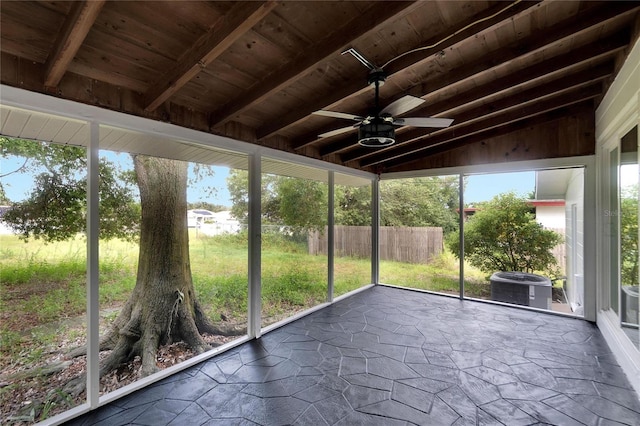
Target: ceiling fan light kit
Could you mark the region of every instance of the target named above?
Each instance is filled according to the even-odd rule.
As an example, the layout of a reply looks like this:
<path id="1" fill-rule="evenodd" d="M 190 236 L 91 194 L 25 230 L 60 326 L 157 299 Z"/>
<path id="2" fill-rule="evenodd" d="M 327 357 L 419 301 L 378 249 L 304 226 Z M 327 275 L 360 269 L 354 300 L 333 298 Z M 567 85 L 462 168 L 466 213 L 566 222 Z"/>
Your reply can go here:
<path id="1" fill-rule="evenodd" d="M 367 81 L 369 85 L 374 86 L 375 90 L 374 99 L 375 103 L 372 114 L 364 117 L 357 115 L 339 112 L 322 110 L 313 113 L 317 115 L 356 121 L 355 125 L 323 133 L 318 137 L 332 137 L 348 132 L 356 128 L 358 129 L 358 144 L 365 147 L 377 148 L 390 146 L 396 142 L 395 135 L 395 127 L 405 126 L 420 127 L 442 128 L 450 126 L 453 120 L 445 118 L 425 117 L 411 117 L 401 118 L 397 117 L 423 104 L 426 100 L 410 95 L 405 95 L 380 110 L 379 101 L 379 90 L 386 80 L 387 76 L 383 69 L 375 66 L 356 50 L 352 48 L 342 53 L 350 53 L 370 70 Z"/>
<path id="2" fill-rule="evenodd" d="M 395 132 L 393 124 L 386 122 L 382 117 L 375 117 L 370 123 L 362 124 L 358 129 L 358 142 L 361 146 L 377 148 L 389 146 L 395 143 Z"/>

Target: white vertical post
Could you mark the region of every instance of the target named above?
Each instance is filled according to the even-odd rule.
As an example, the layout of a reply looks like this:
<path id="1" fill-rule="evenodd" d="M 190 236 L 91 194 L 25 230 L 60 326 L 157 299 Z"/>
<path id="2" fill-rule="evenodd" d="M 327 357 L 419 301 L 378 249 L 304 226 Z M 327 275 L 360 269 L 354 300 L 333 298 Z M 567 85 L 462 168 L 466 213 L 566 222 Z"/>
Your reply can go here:
<path id="1" fill-rule="evenodd" d="M 248 306 L 248 323 L 247 330 L 249 338 L 256 338 L 260 337 L 261 331 L 261 156 L 258 152 L 249 156 L 249 171 L 248 176 L 249 180 L 248 225 L 248 267 L 249 271 Z"/>
<path id="2" fill-rule="evenodd" d="M 584 239 L 583 243 L 584 259 L 584 281 L 583 285 L 584 291 L 584 318 L 589 321 L 596 321 L 597 317 L 597 286 L 596 277 L 598 273 L 595 261 L 589 261 L 589 259 L 595 259 L 595 255 L 597 251 L 596 233 L 590 230 L 584 229 Z M 590 161 L 584 168 L 584 175 L 583 224 L 594 224 L 598 221 L 597 217 L 596 200 L 596 189 L 597 185 L 595 161 Z M 617 268 L 617 265 L 611 265 L 612 268 Z M 616 246 L 611 249 L 618 249 Z"/>
<path id="3" fill-rule="evenodd" d="M 459 248 L 459 296 L 461 300 L 464 299 L 465 288 L 464 283 L 464 256 L 465 252 L 464 247 L 464 216 L 465 218 L 464 209 L 464 175 L 460 173 L 459 178 Z"/>
<path id="4" fill-rule="evenodd" d="M 371 278 L 373 284 L 379 284 L 379 263 L 380 259 L 379 250 L 379 237 L 380 215 L 379 181 L 379 177 L 372 181 L 372 201 L 371 205 L 372 211 L 372 240 Z"/>
<path id="5" fill-rule="evenodd" d="M 90 138 L 87 153 L 87 222 L 86 226 L 87 238 L 87 320 L 88 324 L 87 331 L 88 335 L 87 342 L 87 401 L 91 408 L 97 408 L 99 399 L 99 212 L 99 136 L 100 128 L 98 123 L 90 122 Z"/>
<path id="6" fill-rule="evenodd" d="M 328 286 L 327 301 L 331 303 L 334 297 L 334 236 L 335 214 L 334 215 L 335 202 L 334 198 L 335 194 L 335 190 L 334 186 L 335 182 L 335 178 L 334 171 L 328 171 L 328 195 L 327 242 L 328 245 L 327 250 Z"/>

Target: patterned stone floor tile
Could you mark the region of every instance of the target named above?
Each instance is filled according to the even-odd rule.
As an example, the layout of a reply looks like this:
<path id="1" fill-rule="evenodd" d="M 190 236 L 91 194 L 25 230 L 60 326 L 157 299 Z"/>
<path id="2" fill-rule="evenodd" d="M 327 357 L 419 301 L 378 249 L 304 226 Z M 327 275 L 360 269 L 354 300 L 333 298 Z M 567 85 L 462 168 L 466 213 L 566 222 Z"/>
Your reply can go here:
<path id="1" fill-rule="evenodd" d="M 594 385 L 600 396 L 616 403 L 636 412 L 640 413 L 640 401 L 633 392 L 629 392 L 629 389 L 616 386 L 613 386 L 596 382 Z"/>
<path id="2" fill-rule="evenodd" d="M 545 403 L 535 401 L 519 400 L 511 400 L 510 402 L 528 414 L 535 419 L 540 422 L 556 425 L 566 426 L 597 425 L 598 417 L 583 409 L 574 410 L 575 407 L 571 407 L 559 401 L 546 400 Z"/>
<path id="3" fill-rule="evenodd" d="M 465 419 L 474 423 L 476 422 L 478 413 L 478 406 L 457 386 L 453 386 L 438 393 L 437 397 L 446 404 L 460 416 Z"/>
<path id="4" fill-rule="evenodd" d="M 102 419 L 92 424 L 100 426 L 123 425 L 132 424 L 138 416 L 149 408 L 154 403 L 146 403 L 148 404 L 140 405 L 127 409 L 116 414 Z"/>
<path id="5" fill-rule="evenodd" d="M 255 426 L 258 424 L 243 418 L 217 418 L 215 419 L 210 419 L 200 426 Z"/>
<path id="6" fill-rule="evenodd" d="M 477 405 L 482 405 L 496 400 L 501 398 L 500 393 L 497 386 L 492 384 L 489 382 L 476 377 L 463 371 L 459 372 L 460 382 L 459 386 L 472 401 Z"/>
<path id="7" fill-rule="evenodd" d="M 307 402 L 312 403 L 335 396 L 336 396 L 340 393 L 338 392 L 320 385 L 316 385 L 294 394 L 295 397 Z"/>
<path id="8" fill-rule="evenodd" d="M 245 418 L 258 424 L 267 426 L 286 425 L 290 425 L 305 412 L 309 405 L 304 401 L 294 398 L 268 398 L 262 400 L 263 405 L 250 406 L 244 406 L 243 411 Z"/>
<path id="9" fill-rule="evenodd" d="M 478 366 L 476 367 L 467 368 L 463 371 L 475 377 L 483 380 L 494 385 L 502 385 L 510 383 L 515 383 L 520 380 L 513 374 L 508 374 L 498 370 L 484 366 Z"/>
<path id="10" fill-rule="evenodd" d="M 598 421 L 598 416 L 588 410 L 583 406 L 565 395 L 557 395 L 557 396 L 544 400 L 544 405 L 531 401 L 511 401 L 515 404 L 522 408 L 523 410 L 528 411 L 524 406 L 530 406 L 535 407 L 544 417 L 537 417 L 542 420 L 561 425 L 560 420 L 565 421 L 565 419 L 557 417 L 558 413 L 565 415 L 577 421 L 587 425 L 597 425 Z"/>
<path id="11" fill-rule="evenodd" d="M 449 388 L 453 386 L 452 384 L 447 382 L 427 378 L 419 377 L 421 378 L 403 379 L 395 381 L 395 383 L 400 383 L 431 393 L 437 393 L 441 391 Z"/>
<path id="12" fill-rule="evenodd" d="M 170 422 L 169 421 L 168 426 L 198 425 L 200 425 L 211 419 L 206 412 L 199 405 L 195 403 L 191 403 Z"/>
<path id="13" fill-rule="evenodd" d="M 362 374 L 342 375 L 340 376 L 352 385 L 357 385 L 367 387 L 374 389 L 386 391 L 392 391 L 394 383 L 399 383 L 399 382 L 373 375 L 365 373 Z"/>
<path id="14" fill-rule="evenodd" d="M 555 391 L 569 395 L 577 394 L 590 395 L 597 395 L 598 393 L 595 386 L 594 387 L 595 383 L 589 380 L 578 379 L 570 378 L 557 378 L 554 386 L 550 386 L 549 388 Z"/>
<path id="15" fill-rule="evenodd" d="M 187 401 L 175 400 L 162 400 L 152 405 L 135 419 L 135 423 L 137 424 L 149 426 L 164 425 L 171 423 L 176 417 L 188 407 L 191 403 Z"/>
<path id="16" fill-rule="evenodd" d="M 320 426 L 327 425 L 407 426 L 414 425 L 558 425 L 562 426 L 589 425 L 599 426 L 640 425 L 640 402 L 597 328 L 589 322 L 536 312 L 378 286 L 352 296 L 237 347 L 69 422 L 70 425 L 235 425 L 239 426 L 292 424 Z"/>
<path id="17" fill-rule="evenodd" d="M 336 423 L 335 426 L 408 426 L 408 422 L 394 419 L 384 416 L 374 415 L 358 412 L 353 412 L 348 415 Z"/>
<path id="18" fill-rule="evenodd" d="M 343 393 L 344 398 L 349 402 L 350 406 L 357 410 L 362 407 L 390 399 L 391 392 L 374 389 L 367 387 L 354 385 L 350 385 Z"/>
<path id="19" fill-rule="evenodd" d="M 409 422 L 413 424 L 426 424 L 426 419 L 428 414 L 414 408 L 392 400 L 385 400 L 359 408 L 358 411 L 400 421 Z"/>
<path id="20" fill-rule="evenodd" d="M 416 364 L 425 363 L 423 364 L 429 363 L 424 351 L 422 348 L 409 347 L 407 348 L 403 362 L 411 364 L 411 363 Z"/>
<path id="21" fill-rule="evenodd" d="M 398 382 L 394 384 L 391 394 L 391 399 L 418 410 L 426 413 L 430 412 L 435 398 L 435 394 Z"/>
<path id="22" fill-rule="evenodd" d="M 297 418 L 293 424 L 296 426 L 330 426 L 325 420 L 320 414 L 314 406 L 310 406 Z"/>
<path id="23" fill-rule="evenodd" d="M 513 404 L 506 400 L 501 399 L 483 405 L 479 408 L 483 411 L 493 416 L 501 422 L 510 426 L 522 426 L 529 425 L 535 422 L 535 419 L 525 412 Z"/>
<path id="24" fill-rule="evenodd" d="M 558 393 L 554 391 L 541 387 L 522 382 L 518 382 L 497 386 L 502 397 L 506 399 L 517 399 L 539 401 L 558 395 Z"/>
<path id="25" fill-rule="evenodd" d="M 599 396 L 585 395 L 570 395 L 569 397 L 590 411 L 602 418 L 619 422 L 624 424 L 635 425 L 640 424 L 640 412 L 628 409 L 622 405 Z"/>
<path id="26" fill-rule="evenodd" d="M 331 425 L 335 424 L 349 415 L 354 413 L 354 409 L 349 404 L 343 395 L 337 395 L 337 396 L 314 403 L 313 405 L 325 421 L 326 422 Z"/>
<path id="27" fill-rule="evenodd" d="M 446 382 L 453 384 L 457 384 L 460 383 L 459 370 L 452 368 L 435 365 L 427 364 L 429 365 L 421 364 L 408 364 L 412 369 L 418 373 L 421 377 L 433 379 Z"/>
<path id="28" fill-rule="evenodd" d="M 482 353 L 477 352 L 461 351 L 455 351 L 449 355 L 449 356 L 454 363 L 457 368 L 462 370 L 482 365 L 482 361 L 483 357 Z"/>
<path id="29" fill-rule="evenodd" d="M 229 384 L 222 386 L 218 386 L 195 401 L 212 417 L 217 417 L 222 409 L 233 401 L 246 385 L 242 384 Z M 234 416 L 226 416 L 230 418 Z"/>
<path id="30" fill-rule="evenodd" d="M 394 359 L 390 359 L 381 357 L 367 360 L 367 372 L 370 374 L 389 379 L 394 380 L 406 379 L 419 377 L 420 375 L 410 367 L 403 363 Z"/>

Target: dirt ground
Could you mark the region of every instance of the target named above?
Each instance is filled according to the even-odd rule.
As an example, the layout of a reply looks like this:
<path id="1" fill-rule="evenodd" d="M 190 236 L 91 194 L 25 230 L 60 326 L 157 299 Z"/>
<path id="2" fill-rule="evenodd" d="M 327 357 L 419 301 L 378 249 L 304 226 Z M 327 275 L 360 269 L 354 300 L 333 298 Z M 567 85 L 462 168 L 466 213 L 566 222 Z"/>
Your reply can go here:
<path id="1" fill-rule="evenodd" d="M 5 366 L 0 376 L 0 425 L 29 425 L 53 416 L 85 402 L 86 392 L 81 393 L 78 397 L 72 400 L 62 394 L 59 390 L 70 380 L 78 376 L 86 371 L 86 356 L 70 359 L 64 358 L 68 348 L 82 345 L 81 341 L 71 345 L 67 342 L 62 342 L 58 350 L 51 350 L 48 355 L 35 365 L 29 365 L 18 362 L 6 365 L 6 359 L 1 363 Z M 100 379 L 100 393 L 104 394 L 127 385 L 140 378 L 141 363 L 139 357 L 131 363 L 123 365 L 118 369 Z M 194 353 L 181 342 L 159 348 L 156 365 L 161 368 L 172 366 L 192 357 Z M 205 340 L 211 344 L 222 344 L 234 339 L 233 337 L 213 336 L 205 335 Z M 57 365 L 60 370 L 51 374 L 45 374 L 39 369 Z M 101 360 L 110 353 L 106 351 L 100 354 Z M 38 370 L 41 374 L 33 376 Z"/>

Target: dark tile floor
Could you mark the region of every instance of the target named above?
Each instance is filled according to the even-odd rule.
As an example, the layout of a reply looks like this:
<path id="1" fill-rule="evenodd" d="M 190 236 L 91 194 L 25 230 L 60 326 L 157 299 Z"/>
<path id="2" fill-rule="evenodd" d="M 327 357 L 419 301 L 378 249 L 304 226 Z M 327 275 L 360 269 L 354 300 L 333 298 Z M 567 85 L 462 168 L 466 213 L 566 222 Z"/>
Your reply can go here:
<path id="1" fill-rule="evenodd" d="M 97 424 L 102 425 L 281 425 L 463 425 L 640 425 L 640 402 L 596 327 L 585 321 L 516 309 L 378 286 L 319 311 L 97 410 L 71 422 L 75 425 Z"/>

